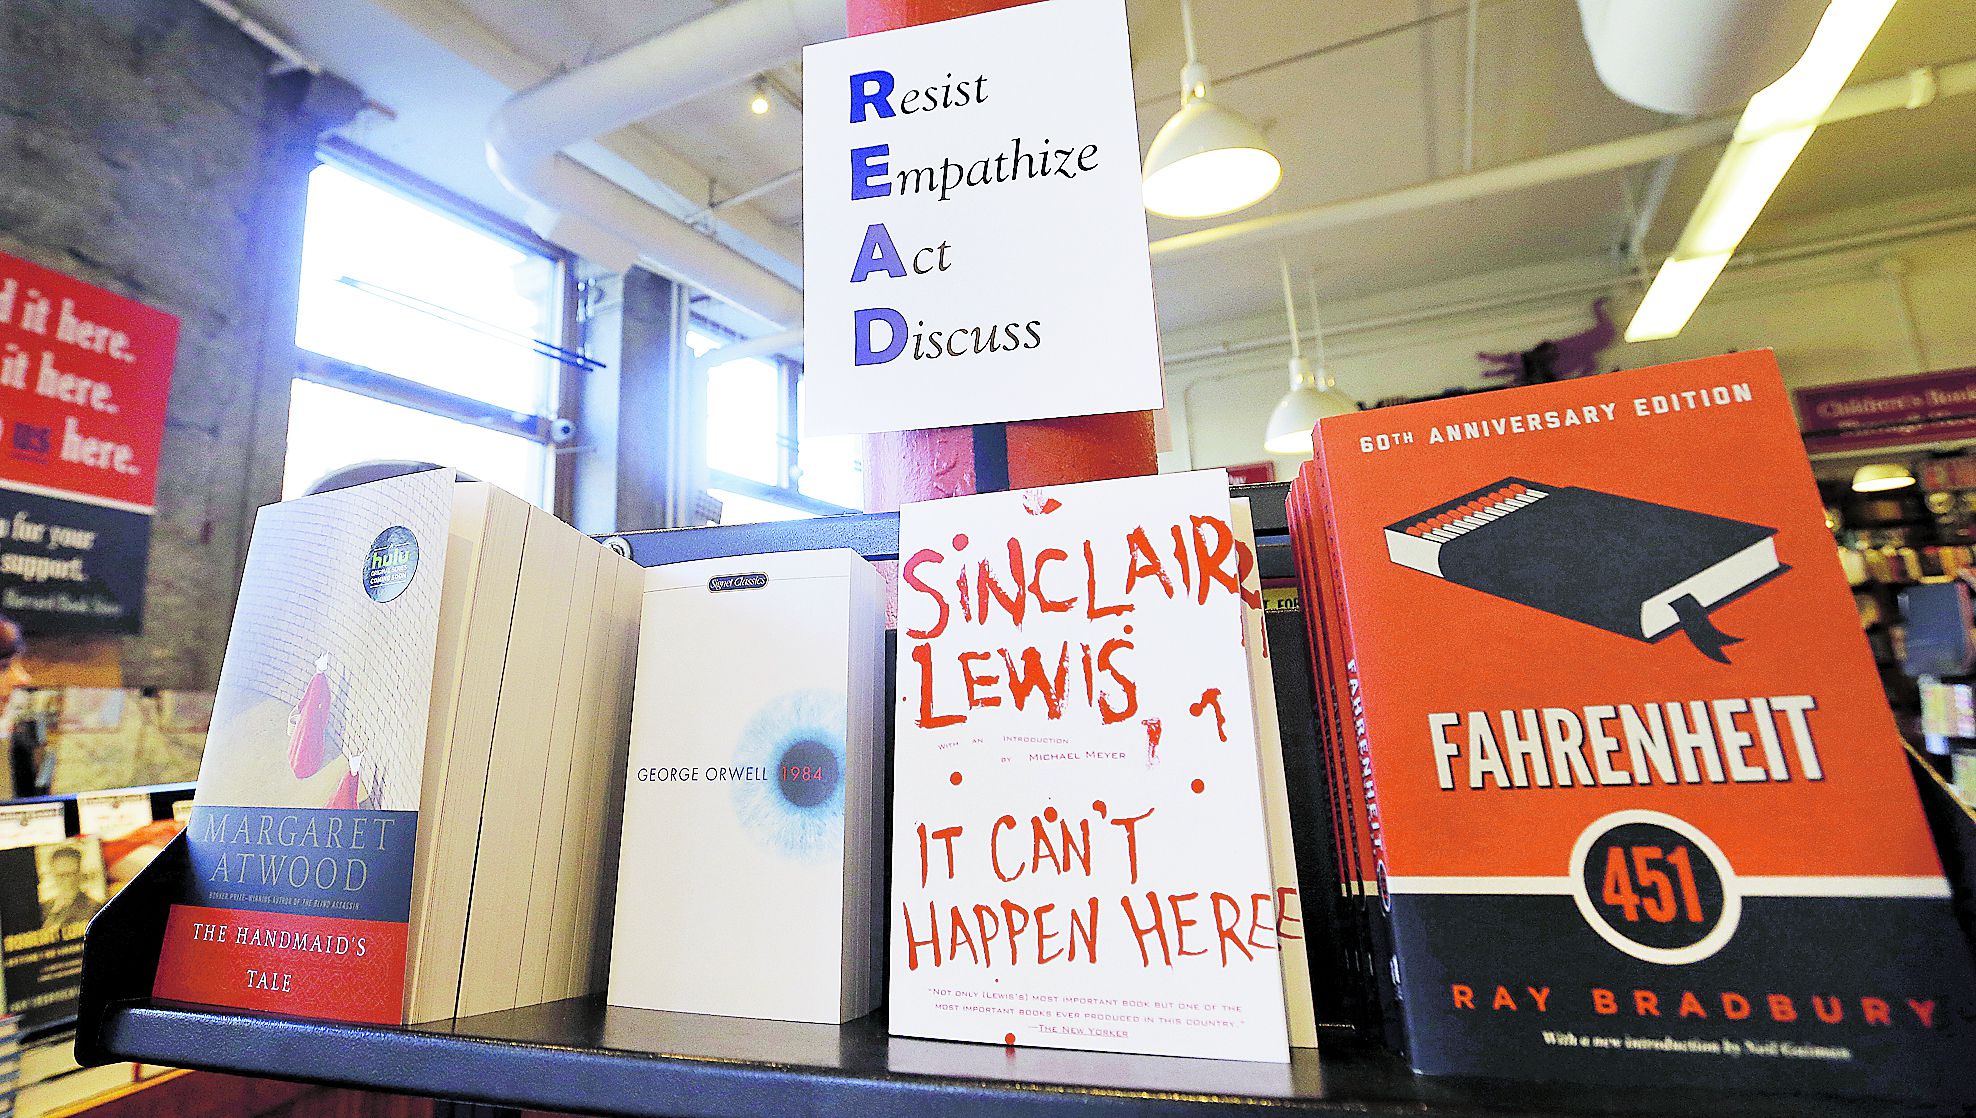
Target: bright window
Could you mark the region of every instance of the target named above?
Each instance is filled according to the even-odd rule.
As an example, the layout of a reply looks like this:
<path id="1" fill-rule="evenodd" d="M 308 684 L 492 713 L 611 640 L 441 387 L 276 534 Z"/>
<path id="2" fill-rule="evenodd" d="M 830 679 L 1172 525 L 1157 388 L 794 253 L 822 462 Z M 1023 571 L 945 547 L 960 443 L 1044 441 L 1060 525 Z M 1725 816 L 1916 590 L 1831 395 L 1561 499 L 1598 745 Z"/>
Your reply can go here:
<path id="1" fill-rule="evenodd" d="M 553 355 L 561 318 L 563 270 L 552 257 L 330 163 L 311 173 L 296 343 L 309 352 L 292 397 L 284 496 L 297 496 L 325 475 L 354 463 L 378 459 L 408 459 L 454 466 L 546 507 L 552 490 L 553 458 L 550 434 L 560 367 Z"/>
<path id="2" fill-rule="evenodd" d="M 337 388 L 298 379 L 293 385 L 287 469 L 283 498 L 301 495 L 314 480 L 341 466 L 364 461 L 414 458 L 454 466 L 476 478 L 542 504 L 545 488 L 543 447 L 525 439 Z M 297 474 L 296 463 L 324 463 L 322 469 L 310 464 Z"/>
<path id="3" fill-rule="evenodd" d="M 710 494 L 723 503 L 722 523 L 759 522 L 854 511 L 864 507 L 860 440 L 850 436 L 798 439 L 801 398 L 801 365 L 780 359 L 746 358 L 710 367 L 707 374 L 707 458 Z M 687 333 L 687 346 L 697 358 L 726 342 L 711 333 L 715 328 L 705 323 Z"/>

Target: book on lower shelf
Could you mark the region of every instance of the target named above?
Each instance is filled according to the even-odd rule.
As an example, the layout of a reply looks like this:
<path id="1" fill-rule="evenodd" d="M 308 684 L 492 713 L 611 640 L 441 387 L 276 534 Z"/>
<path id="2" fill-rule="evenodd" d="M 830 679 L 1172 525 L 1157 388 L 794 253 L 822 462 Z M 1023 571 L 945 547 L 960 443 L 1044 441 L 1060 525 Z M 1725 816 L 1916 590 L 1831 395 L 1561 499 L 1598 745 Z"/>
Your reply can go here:
<path id="1" fill-rule="evenodd" d="M 108 891 L 101 843 L 94 835 L 0 850 L 0 966 L 3 970 L 6 1009 L 25 1031 L 41 1030 L 74 1019 L 78 1008 L 84 937 L 90 922 L 103 905 Z"/>
<path id="2" fill-rule="evenodd" d="M 187 835 L 191 872 L 169 916 L 153 994 L 162 999 L 373 1023 L 413 1023 L 539 1003 L 595 989 L 602 959 L 596 903 L 615 867 L 610 773 L 622 770 L 640 569 L 552 516 L 494 487 L 436 470 L 288 501 L 261 509 L 253 534 Z"/>
<path id="3" fill-rule="evenodd" d="M 899 1035 L 1017 1045 L 1282 1062 L 1290 1058 L 1278 885 L 1248 631 L 1256 558 L 1232 525 L 1226 473 L 1209 471 L 951 498 L 902 509 L 894 766 L 889 1029 Z"/>
<path id="4" fill-rule="evenodd" d="M 875 567 L 849 550 L 818 550 L 692 561 L 648 569 L 629 761 L 608 995 L 615 1006 L 835 1024 L 863 1016 L 878 1006 L 884 921 L 874 901 L 884 891 L 883 826 L 885 615 L 884 585 Z"/>
<path id="5" fill-rule="evenodd" d="M 1320 691 L 1319 731 L 1341 781 L 1339 844 L 1357 849 L 1359 879 L 1374 883 L 1362 934 L 1411 1063 L 1426 1072 L 1650 1085 L 1672 1081 L 1843 1094 L 1953 1096 L 1976 1055 L 1976 982 L 1929 831 L 1844 578 L 1775 360 L 1762 351 L 1323 419 L 1290 499 Z"/>

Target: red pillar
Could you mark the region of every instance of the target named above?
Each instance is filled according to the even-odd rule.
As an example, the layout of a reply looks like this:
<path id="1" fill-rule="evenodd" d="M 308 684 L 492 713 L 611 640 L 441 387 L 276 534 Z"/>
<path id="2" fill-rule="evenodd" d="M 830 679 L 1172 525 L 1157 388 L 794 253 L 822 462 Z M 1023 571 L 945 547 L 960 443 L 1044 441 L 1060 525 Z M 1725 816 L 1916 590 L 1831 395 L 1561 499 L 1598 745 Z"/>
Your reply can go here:
<path id="1" fill-rule="evenodd" d="M 1157 471 L 1152 412 L 1129 412 L 1061 419 L 1014 422 L 1006 425 L 1008 484 L 1016 488 L 1151 474 Z M 957 427 L 870 435 L 865 444 L 866 505 L 873 511 L 896 509 L 902 503 L 977 492 L 973 428 Z M 846 0 L 850 34 L 859 35 L 1011 7 L 1030 0 Z"/>

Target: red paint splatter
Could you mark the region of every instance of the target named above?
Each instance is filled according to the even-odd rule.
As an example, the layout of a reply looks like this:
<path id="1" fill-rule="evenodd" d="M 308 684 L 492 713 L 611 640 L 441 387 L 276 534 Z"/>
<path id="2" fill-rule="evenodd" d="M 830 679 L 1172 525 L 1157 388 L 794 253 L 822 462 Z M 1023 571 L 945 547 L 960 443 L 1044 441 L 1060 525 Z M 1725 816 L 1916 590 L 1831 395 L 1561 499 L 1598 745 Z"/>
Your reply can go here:
<path id="1" fill-rule="evenodd" d="M 1024 511 L 1032 515 L 1046 515 L 1056 511 L 1062 507 L 1062 503 L 1057 499 L 1038 492 L 1033 491 L 1024 495 L 1022 503 Z"/>
<path id="2" fill-rule="evenodd" d="M 1225 729 L 1225 717 L 1220 700 L 1220 688 L 1209 688 L 1203 692 L 1200 700 L 1189 707 L 1189 713 L 1197 718 L 1211 707 L 1215 714 L 1217 735 L 1224 744 L 1228 740 Z"/>
<path id="3" fill-rule="evenodd" d="M 956 771 L 951 773 L 949 779 L 951 785 L 957 786 L 963 783 L 963 777 L 960 772 Z"/>
<path id="4" fill-rule="evenodd" d="M 1043 815 L 1045 820 L 1049 822 L 1055 822 L 1060 815 L 1054 806 L 1046 807 Z"/>
<path id="5" fill-rule="evenodd" d="M 1192 791 L 1197 794 L 1204 792 L 1205 786 L 1204 781 L 1199 778 L 1195 778 L 1190 785 Z"/>
<path id="6" fill-rule="evenodd" d="M 1141 720 L 1146 730 L 1148 746 L 1148 764 L 1154 763 L 1157 758 L 1157 751 L 1163 731 L 1162 720 L 1156 718 Z"/>

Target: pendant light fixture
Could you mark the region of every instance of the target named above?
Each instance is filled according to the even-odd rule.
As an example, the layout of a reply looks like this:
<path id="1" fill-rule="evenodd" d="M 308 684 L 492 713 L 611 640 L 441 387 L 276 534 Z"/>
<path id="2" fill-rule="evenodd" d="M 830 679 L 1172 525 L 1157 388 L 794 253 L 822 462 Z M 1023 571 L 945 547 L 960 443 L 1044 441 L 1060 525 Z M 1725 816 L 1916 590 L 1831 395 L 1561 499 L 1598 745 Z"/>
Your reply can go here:
<path id="1" fill-rule="evenodd" d="M 1142 184 L 1145 206 L 1152 213 L 1175 218 L 1206 218 L 1234 212 L 1258 202 L 1274 191 L 1281 180 L 1281 165 L 1258 130 L 1249 120 L 1214 103 L 1209 95 L 1206 70 L 1197 59 L 1190 0 L 1181 0 L 1181 17 L 1187 60 L 1182 72 L 1182 106 L 1159 131 L 1150 146 L 1143 169 Z"/>
<path id="2" fill-rule="evenodd" d="M 1335 387 L 1326 367 L 1321 323 L 1314 294 L 1312 307 L 1317 363 L 1315 373 L 1303 355 L 1287 259 L 1279 252 L 1279 262 L 1292 350 L 1289 362 L 1290 388 L 1273 409 L 1266 430 L 1264 449 L 1268 453 L 1309 455 L 1312 451 L 1312 429 L 1320 419 L 1355 412 L 1359 405 Z"/>
<path id="3" fill-rule="evenodd" d="M 1883 492 L 1915 485 L 1916 479 L 1906 465 L 1897 463 L 1873 463 L 1861 467 L 1856 471 L 1850 487 L 1856 492 L 1864 493 Z"/>

